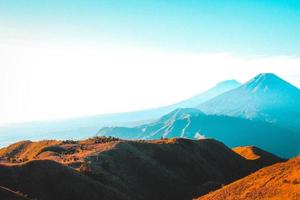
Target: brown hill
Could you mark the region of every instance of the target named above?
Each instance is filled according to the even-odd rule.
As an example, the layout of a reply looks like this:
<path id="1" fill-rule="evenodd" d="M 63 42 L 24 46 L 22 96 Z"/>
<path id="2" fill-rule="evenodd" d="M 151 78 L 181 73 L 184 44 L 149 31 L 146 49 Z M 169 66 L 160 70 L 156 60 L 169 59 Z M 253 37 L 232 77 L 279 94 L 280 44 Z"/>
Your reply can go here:
<path id="1" fill-rule="evenodd" d="M 300 157 L 298 157 L 282 163 L 278 163 L 260 170 L 242 179 L 228 185 L 220 189 L 205 196 L 199 198 L 199 200 L 241 200 L 239 199 L 248 200 L 289 200 L 296 200 L 300 199 Z"/>
<path id="2" fill-rule="evenodd" d="M 80 141 L 61 141 L 21 142 L 0 150 L 0 185 L 28 194 L 30 198 L 36 198 L 40 200 L 63 199 L 91 199 L 126 199 L 141 200 L 156 199 L 191 199 L 207 193 L 251 173 L 260 167 L 255 161 L 246 159 L 219 142 L 211 139 L 200 140 L 176 139 L 170 139 L 147 141 L 128 141 L 112 138 L 96 137 L 96 138 Z"/>
<path id="3" fill-rule="evenodd" d="M 237 147 L 232 149 L 232 150 L 245 158 L 249 160 L 251 160 L 256 163 L 256 165 L 260 168 L 276 163 L 285 161 L 285 160 L 273 154 L 263 150 L 257 147 L 253 146 L 243 146 L 241 147 Z"/>
<path id="4" fill-rule="evenodd" d="M 21 162 L 33 159 L 46 147 L 50 146 L 59 145 L 61 142 L 53 140 L 43 140 L 45 141 L 36 142 L 26 141 L 22 141 L 11 145 L 5 148 L 0 149 L 0 158 L 7 158 L 15 162 L 19 161 L 20 162 Z"/>

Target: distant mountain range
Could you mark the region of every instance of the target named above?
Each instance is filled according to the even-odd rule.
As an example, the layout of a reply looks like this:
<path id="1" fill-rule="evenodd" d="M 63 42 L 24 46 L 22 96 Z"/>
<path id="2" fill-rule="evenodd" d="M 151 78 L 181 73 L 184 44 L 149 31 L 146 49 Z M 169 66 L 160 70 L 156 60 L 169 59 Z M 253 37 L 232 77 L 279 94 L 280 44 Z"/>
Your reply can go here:
<path id="1" fill-rule="evenodd" d="M 99 116 L 84 117 L 71 119 L 34 122 L 22 123 L 9 125 L 0 127 L 0 147 L 21 140 L 27 139 L 31 140 L 50 139 L 70 139 L 72 138 L 81 139 L 95 135 L 101 127 L 110 126 L 134 126 L 146 123 L 147 122 L 155 120 L 171 111 L 181 107 L 194 107 L 223 93 L 238 87 L 241 84 L 234 80 L 230 80 L 226 81 L 223 81 L 212 88 L 204 92 L 194 96 L 188 99 L 172 105 L 158 108 L 139 111 L 121 113 L 98 115 Z"/>
<path id="2" fill-rule="evenodd" d="M 240 86 L 215 97 L 197 106 L 200 110 L 193 108 L 177 109 L 162 117 L 154 122 L 134 127 L 108 127 L 100 129 L 98 134 L 107 136 L 110 135 L 123 138 L 134 139 L 151 139 L 179 137 L 191 138 L 192 139 L 204 137 L 215 138 L 232 147 L 240 145 L 255 145 L 284 157 L 291 157 L 299 155 L 300 149 L 300 90 L 277 76 L 273 74 L 268 73 L 266 74 L 260 74 L 251 80 Z"/>
<path id="3" fill-rule="evenodd" d="M 69 200 L 90 199 L 143 200 L 158 199 L 173 200 L 208 199 L 212 200 L 235 199 L 298 199 L 300 192 L 300 157 L 285 160 L 300 154 L 300 94 L 299 89 L 275 75 L 269 74 L 260 74 L 244 84 L 232 80 L 223 82 L 203 93 L 176 104 L 155 109 L 133 112 L 49 122 L 24 123 L 0 128 L 0 145 L 6 145 L 2 141 L 9 142 L 27 139 L 56 139 L 37 141 L 21 141 L 0 149 L 0 199 L 31 199 L 50 200 L 54 199 Z M 91 137 L 97 133 L 98 137 L 94 137 L 83 140 L 69 140 L 71 138 Z M 64 138 L 68 140 L 56 140 Z"/>
<path id="4" fill-rule="evenodd" d="M 190 108 L 183 109 L 177 109 L 166 115 L 154 122 L 147 124 L 130 128 L 131 127 L 106 127 L 99 130 L 98 135 L 101 136 L 111 136 L 129 139 L 150 139 L 169 138 L 180 137 L 194 139 L 205 138 L 205 137 L 218 139 L 231 147 L 243 145 L 254 145 L 286 158 L 298 155 L 300 148 L 300 134 L 288 129 L 282 128 L 268 122 L 249 120 L 235 117 L 212 115 L 207 115 L 199 110 Z"/>
<path id="5" fill-rule="evenodd" d="M 0 133 L 1 137 L 0 142 L 2 146 L 15 141 L 27 139 L 35 140 L 40 139 L 68 139 L 72 138 L 81 139 L 95 135 L 112 136 L 129 139 L 153 139 L 179 137 L 183 137 L 193 139 L 205 137 L 215 138 L 224 142 L 231 147 L 243 145 L 255 145 L 284 157 L 288 157 L 299 155 L 300 149 L 299 145 L 300 141 L 300 90 L 286 81 L 271 73 L 266 73 L 258 75 L 244 84 L 241 84 L 236 81 L 232 80 L 222 82 L 205 92 L 184 101 L 168 106 L 146 110 L 133 112 L 112 114 L 67 120 L 18 124 L 0 128 Z"/>
<path id="6" fill-rule="evenodd" d="M 210 89 L 204 92 L 194 96 L 188 99 L 175 104 L 167 107 L 172 108 L 172 110 L 179 108 L 193 108 L 198 106 L 198 105 L 203 103 L 214 98 L 215 97 L 219 96 L 219 95 L 231 90 L 237 88 L 242 85 L 242 84 L 238 82 L 235 80 L 229 80 L 218 83 L 217 85 Z"/>

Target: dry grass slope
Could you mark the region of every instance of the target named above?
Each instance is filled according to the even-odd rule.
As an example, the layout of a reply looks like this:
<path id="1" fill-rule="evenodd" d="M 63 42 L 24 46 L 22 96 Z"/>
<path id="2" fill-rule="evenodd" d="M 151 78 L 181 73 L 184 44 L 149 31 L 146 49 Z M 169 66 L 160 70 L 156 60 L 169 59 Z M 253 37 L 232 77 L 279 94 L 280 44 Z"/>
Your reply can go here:
<path id="1" fill-rule="evenodd" d="M 260 168 L 276 163 L 285 161 L 287 161 L 283 159 L 278 157 L 275 155 L 261 149 L 257 147 L 253 146 L 244 146 L 240 147 L 232 148 L 234 149 L 232 150 L 242 156 L 248 160 L 251 160 Z"/>
<path id="2" fill-rule="evenodd" d="M 53 140 L 43 140 L 45 141 L 36 142 L 26 141 L 22 141 L 11 145 L 5 148 L 1 149 L 0 150 L 0 157 L 3 158 L 8 158 L 13 161 L 16 162 L 21 162 L 34 159 L 45 147 L 56 145 L 59 145 L 61 142 Z"/>
<path id="3" fill-rule="evenodd" d="M 198 200 L 241 200 L 239 199 L 248 200 L 300 200 L 300 157 L 298 157 L 282 163 L 278 163 L 260 170 L 242 179 L 228 185 L 220 189 L 205 196 L 199 198 Z"/>

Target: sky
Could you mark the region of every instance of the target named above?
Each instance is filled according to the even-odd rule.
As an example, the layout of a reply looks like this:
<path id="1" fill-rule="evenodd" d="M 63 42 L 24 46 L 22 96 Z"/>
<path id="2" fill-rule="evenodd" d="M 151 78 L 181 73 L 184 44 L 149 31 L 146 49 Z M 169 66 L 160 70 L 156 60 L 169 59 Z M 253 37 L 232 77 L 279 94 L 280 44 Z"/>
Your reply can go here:
<path id="1" fill-rule="evenodd" d="M 105 113 L 129 111 L 162 106 L 177 102 L 203 91 L 223 80 L 232 79 L 244 82 L 261 72 L 273 72 L 300 88 L 300 1 L 287 0 L 229 0 L 225 1 L 217 0 L 159 0 L 143 1 L 131 0 L 0 0 L 0 125 L 13 122 L 31 121 L 92 115 Z"/>

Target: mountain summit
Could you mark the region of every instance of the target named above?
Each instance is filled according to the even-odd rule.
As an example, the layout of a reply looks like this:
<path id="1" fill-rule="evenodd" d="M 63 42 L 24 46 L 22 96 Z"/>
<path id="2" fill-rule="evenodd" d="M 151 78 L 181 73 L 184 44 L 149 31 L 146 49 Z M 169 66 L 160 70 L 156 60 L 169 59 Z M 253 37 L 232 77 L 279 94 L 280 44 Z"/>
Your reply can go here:
<path id="1" fill-rule="evenodd" d="M 223 115 L 247 118 L 248 119 L 262 120 L 274 123 L 279 123 L 279 125 L 285 125 L 300 128 L 299 120 L 300 118 L 300 90 L 296 87 L 272 73 L 264 73 L 258 75 L 241 86 L 218 96 L 198 106 L 199 109 L 206 113 L 211 114 Z"/>
<path id="2" fill-rule="evenodd" d="M 243 87 L 245 87 L 253 92 L 261 91 L 264 92 L 269 92 L 273 90 L 280 90 L 280 93 L 287 92 L 292 92 L 299 93 L 299 89 L 292 85 L 286 81 L 282 79 L 276 75 L 272 73 L 261 73 L 246 83 Z"/>
<path id="3" fill-rule="evenodd" d="M 195 107 L 200 104 L 205 102 L 221 94 L 227 92 L 240 86 L 242 84 L 235 80 L 225 80 L 227 81 L 223 81 L 217 84 L 213 87 L 202 93 L 196 95 L 186 100 L 180 102 L 173 105 L 172 106 L 173 109 L 180 108 L 191 108 Z"/>
<path id="4" fill-rule="evenodd" d="M 216 83 L 216 87 L 230 87 L 235 88 L 241 85 L 241 83 L 233 79 L 231 80 L 226 80 L 221 82 L 217 84 Z"/>

